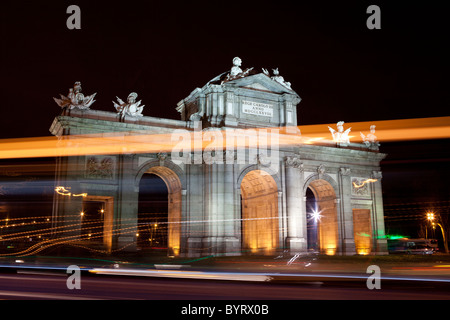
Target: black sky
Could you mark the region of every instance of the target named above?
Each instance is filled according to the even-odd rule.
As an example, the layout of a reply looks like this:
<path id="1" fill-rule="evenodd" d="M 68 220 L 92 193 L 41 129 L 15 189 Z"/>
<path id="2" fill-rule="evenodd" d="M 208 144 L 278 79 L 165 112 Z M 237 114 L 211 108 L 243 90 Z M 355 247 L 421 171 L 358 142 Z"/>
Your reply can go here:
<path id="1" fill-rule="evenodd" d="M 343 120 L 347 122 L 437 116 L 448 116 L 448 39 L 445 10 L 437 4 L 414 4 L 405 1 L 387 2 L 349 1 L 327 2 L 277 1 L 246 1 L 238 2 L 216 1 L 129 1 L 116 2 L 95 1 L 76 1 L 81 9 L 81 30 L 68 30 L 66 9 L 73 1 L 2 2 L 1 18 L 2 58 L 2 102 L 0 122 L 0 138 L 7 138 L 49 135 L 48 130 L 53 118 L 60 110 L 51 98 L 66 93 L 75 81 L 81 81 L 85 95 L 97 92 L 97 101 L 91 108 L 114 111 L 112 101 L 116 96 L 125 97 L 132 91 L 136 91 L 145 104 L 144 115 L 180 119 L 174 107 L 195 88 L 203 85 L 215 76 L 231 68 L 234 55 L 242 58 L 244 67 L 279 68 L 281 74 L 302 98 L 298 111 L 299 124 L 331 123 Z M 366 9 L 372 3 L 381 7 L 381 30 L 368 30 Z"/>
<path id="2" fill-rule="evenodd" d="M 217 75 L 231 68 L 233 57 L 240 56 L 244 67 L 277 68 L 302 99 L 298 107 L 298 125 L 326 123 L 446 116 L 450 105 L 449 89 L 448 11 L 443 2 L 377 1 L 240 1 L 128 1 L 116 2 L 104 1 L 4 1 L 1 5 L 1 79 L 0 138 L 12 138 L 49 135 L 49 127 L 60 110 L 52 98 L 66 93 L 75 81 L 81 81 L 84 94 L 98 93 L 92 109 L 115 111 L 111 102 L 117 95 L 123 99 L 132 91 L 137 92 L 145 105 L 144 115 L 177 119 L 176 103 Z M 411 203 L 413 199 L 440 201 L 450 198 L 449 188 L 443 184 L 433 186 L 426 184 L 449 178 L 449 140 L 383 144 L 381 151 L 390 153 L 383 165 L 385 204 Z M 381 30 L 368 30 L 366 9 L 371 3 L 381 7 Z M 66 8 L 75 3 L 81 8 L 81 30 L 68 30 Z"/>

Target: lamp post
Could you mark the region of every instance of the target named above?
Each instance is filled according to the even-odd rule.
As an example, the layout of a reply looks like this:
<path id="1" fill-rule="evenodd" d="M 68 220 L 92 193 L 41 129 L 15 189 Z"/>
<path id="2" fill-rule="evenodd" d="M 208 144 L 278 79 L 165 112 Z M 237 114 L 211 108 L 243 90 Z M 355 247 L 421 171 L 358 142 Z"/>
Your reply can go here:
<path id="1" fill-rule="evenodd" d="M 312 229 L 313 234 L 312 239 L 313 237 L 313 244 L 312 248 L 315 252 L 320 250 L 319 230 L 319 223 L 321 219 L 322 216 L 320 211 L 316 208 L 310 213 L 309 214 L 309 218 L 313 225 L 313 231 Z"/>
<path id="2" fill-rule="evenodd" d="M 156 229 L 158 226 L 158 224 L 156 223 L 152 224 L 150 224 L 150 246 L 153 246 L 153 239 L 154 233 L 153 235 L 154 231 L 156 235 Z"/>
<path id="3" fill-rule="evenodd" d="M 434 225 L 435 223 L 440 227 L 443 239 L 445 251 L 447 253 L 449 253 L 448 246 L 448 244 L 446 240 L 444 229 L 441 223 L 437 222 L 438 221 L 434 222 L 435 218 L 435 216 L 433 212 L 427 212 L 427 220 Z"/>

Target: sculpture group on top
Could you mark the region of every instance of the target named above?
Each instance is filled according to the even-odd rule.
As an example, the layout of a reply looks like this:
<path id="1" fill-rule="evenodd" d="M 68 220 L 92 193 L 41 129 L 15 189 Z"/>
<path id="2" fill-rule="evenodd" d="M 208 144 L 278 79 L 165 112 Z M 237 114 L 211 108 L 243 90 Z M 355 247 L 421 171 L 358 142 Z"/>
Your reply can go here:
<path id="1" fill-rule="evenodd" d="M 337 131 L 334 129 L 328 126 L 330 132 L 331 132 L 334 142 L 341 146 L 347 146 L 350 142 L 350 138 L 349 134 L 351 130 L 351 127 L 344 131 L 344 126 L 343 128 L 344 122 L 340 120 L 337 124 Z M 366 147 L 372 150 L 378 150 L 380 145 L 375 134 L 375 130 L 376 126 L 371 124 L 370 128 L 370 132 L 366 135 L 361 132 L 360 131 L 360 135 Z"/>
<path id="2" fill-rule="evenodd" d="M 233 66 L 227 76 L 225 80 L 225 81 L 229 81 L 240 78 L 248 76 L 250 73 L 254 68 L 248 68 L 244 70 L 244 71 L 240 68 L 242 64 L 242 60 L 238 57 L 233 58 Z"/>
<path id="3" fill-rule="evenodd" d="M 376 126 L 375 125 L 371 125 L 370 128 L 370 133 L 369 133 L 366 135 L 364 135 L 361 131 L 360 134 L 362 139 L 366 146 L 370 149 L 374 150 L 378 150 L 380 145 L 381 144 L 377 141 L 377 137 L 375 134 L 375 130 Z"/>
<path id="4" fill-rule="evenodd" d="M 95 102 L 94 98 L 96 93 L 88 96 L 84 96 L 81 92 L 81 82 L 75 82 L 73 88 L 70 88 L 67 97 L 61 94 L 60 95 L 62 99 L 54 98 L 55 102 L 63 109 L 73 109 L 88 110 L 93 103 Z M 141 105 L 142 100 L 136 101 L 138 94 L 133 92 L 128 95 L 126 102 L 117 97 L 116 98 L 118 103 L 113 101 L 113 104 L 118 114 L 120 119 L 122 119 L 126 116 L 137 117 L 141 117 L 143 116 L 142 112 L 145 105 Z"/>
<path id="5" fill-rule="evenodd" d="M 273 80 L 292 90 L 291 85 L 291 83 L 284 80 L 284 79 L 279 73 L 279 71 L 277 67 L 276 69 L 272 69 L 273 71 L 273 76 L 270 78 Z M 265 74 L 270 77 L 268 70 L 263 68 L 262 71 L 263 69 L 264 74 Z"/>
<path id="6" fill-rule="evenodd" d="M 54 98 L 55 102 L 62 108 L 66 108 L 71 109 L 77 108 L 83 110 L 88 109 L 95 102 L 94 98 L 97 93 L 91 94 L 93 95 L 86 96 L 82 93 L 81 82 L 75 82 L 73 88 L 70 88 L 67 96 L 60 94 L 61 99 Z"/>
<path id="7" fill-rule="evenodd" d="M 337 131 L 334 129 L 328 126 L 330 132 L 331 132 L 333 139 L 333 141 L 337 142 L 340 145 L 345 146 L 349 144 L 350 143 L 349 138 L 349 134 L 351 130 L 351 128 L 349 128 L 344 131 L 343 127 L 344 123 L 344 121 L 339 121 L 337 124 Z"/>
<path id="8" fill-rule="evenodd" d="M 233 59 L 233 66 L 221 83 L 245 77 L 249 75 L 255 68 L 248 68 L 244 70 L 241 69 L 242 61 L 238 56 Z M 285 81 L 283 77 L 279 73 L 278 68 L 273 69 L 273 76 L 270 76 L 269 70 L 262 68 L 263 73 L 269 77 L 273 80 L 279 83 L 289 89 L 292 90 L 290 82 Z"/>
<path id="9" fill-rule="evenodd" d="M 96 93 L 86 96 L 82 93 L 81 82 L 76 81 L 72 89 L 71 87 L 67 96 L 60 94 L 61 99 L 54 98 L 55 102 L 63 109 L 74 109 L 87 110 L 95 102 L 94 98 Z M 144 105 L 141 105 L 142 100 L 136 101 L 138 94 L 133 92 L 128 95 L 126 103 L 117 96 L 117 102 L 112 101 L 120 120 L 124 120 L 125 116 L 136 117 L 142 117 Z M 230 71 L 222 74 L 209 82 L 218 82 L 222 84 L 225 82 L 245 77 L 255 72 L 253 70 L 254 68 L 241 69 L 242 61 L 238 56 L 233 59 L 233 66 Z M 344 121 L 338 121 L 336 130 L 328 126 L 334 141 L 340 146 L 348 146 L 350 143 L 350 135 L 351 128 L 344 130 Z M 378 150 L 380 145 L 375 134 L 375 124 L 370 127 L 370 132 L 366 135 L 360 132 L 362 140 L 366 147 L 372 150 Z M 267 69 L 262 68 L 263 73 L 278 83 L 291 90 L 291 83 L 286 81 L 279 73 L 278 68 L 273 69 L 273 75 L 272 77 Z"/>
<path id="10" fill-rule="evenodd" d="M 117 103 L 113 101 L 114 106 L 121 118 L 125 117 L 125 115 L 127 115 L 135 117 L 143 117 L 142 112 L 145 105 L 141 105 L 142 100 L 140 100 L 136 102 L 137 94 L 138 93 L 133 92 L 129 94 L 127 98 L 127 102 L 125 102 L 118 97 L 116 97 L 118 103 Z"/>

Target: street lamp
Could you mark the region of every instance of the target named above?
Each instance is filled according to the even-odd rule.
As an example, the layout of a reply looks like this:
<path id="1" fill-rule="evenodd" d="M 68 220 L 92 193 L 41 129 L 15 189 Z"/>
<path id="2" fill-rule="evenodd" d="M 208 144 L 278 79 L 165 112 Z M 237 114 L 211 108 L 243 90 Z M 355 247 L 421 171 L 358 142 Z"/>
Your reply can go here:
<path id="1" fill-rule="evenodd" d="M 446 240 L 444 229 L 440 222 L 434 222 L 435 218 L 435 216 L 433 212 L 427 212 L 427 219 L 431 224 L 432 222 L 433 228 L 436 223 L 439 227 L 440 227 L 443 239 L 445 251 L 447 253 L 449 252 L 448 248 L 448 244 Z"/>
<path id="2" fill-rule="evenodd" d="M 311 214 L 311 218 L 313 219 L 315 223 L 319 222 L 321 219 L 322 218 L 321 211 L 313 210 Z"/>
<path id="3" fill-rule="evenodd" d="M 311 240 L 311 245 L 308 247 L 314 251 L 318 251 L 320 247 L 319 240 L 319 223 L 322 217 L 321 213 L 323 212 L 321 211 L 320 211 L 316 208 L 309 213 L 309 220 L 311 224 L 309 225 L 312 227 L 311 234 L 310 232 L 311 239 L 308 239 L 308 241 Z"/>

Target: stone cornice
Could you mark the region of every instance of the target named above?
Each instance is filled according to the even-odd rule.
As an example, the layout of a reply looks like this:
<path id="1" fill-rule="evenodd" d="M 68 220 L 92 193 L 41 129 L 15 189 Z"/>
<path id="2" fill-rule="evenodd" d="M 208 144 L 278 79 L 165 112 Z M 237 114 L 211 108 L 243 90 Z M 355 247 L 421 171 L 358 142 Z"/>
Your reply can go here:
<path id="1" fill-rule="evenodd" d="M 49 131 L 54 135 L 59 136 L 63 134 L 63 129 L 69 129 L 76 128 L 82 132 L 77 132 L 77 134 L 84 134 L 104 132 L 144 131 L 149 130 L 149 131 L 158 130 L 158 132 L 170 132 L 176 129 L 187 129 L 188 122 L 176 120 L 148 117 L 145 116 L 138 119 L 128 119 L 126 116 L 124 121 L 120 121 L 115 112 L 111 112 L 95 110 L 79 111 L 71 110 L 70 114 L 56 116 Z"/>

